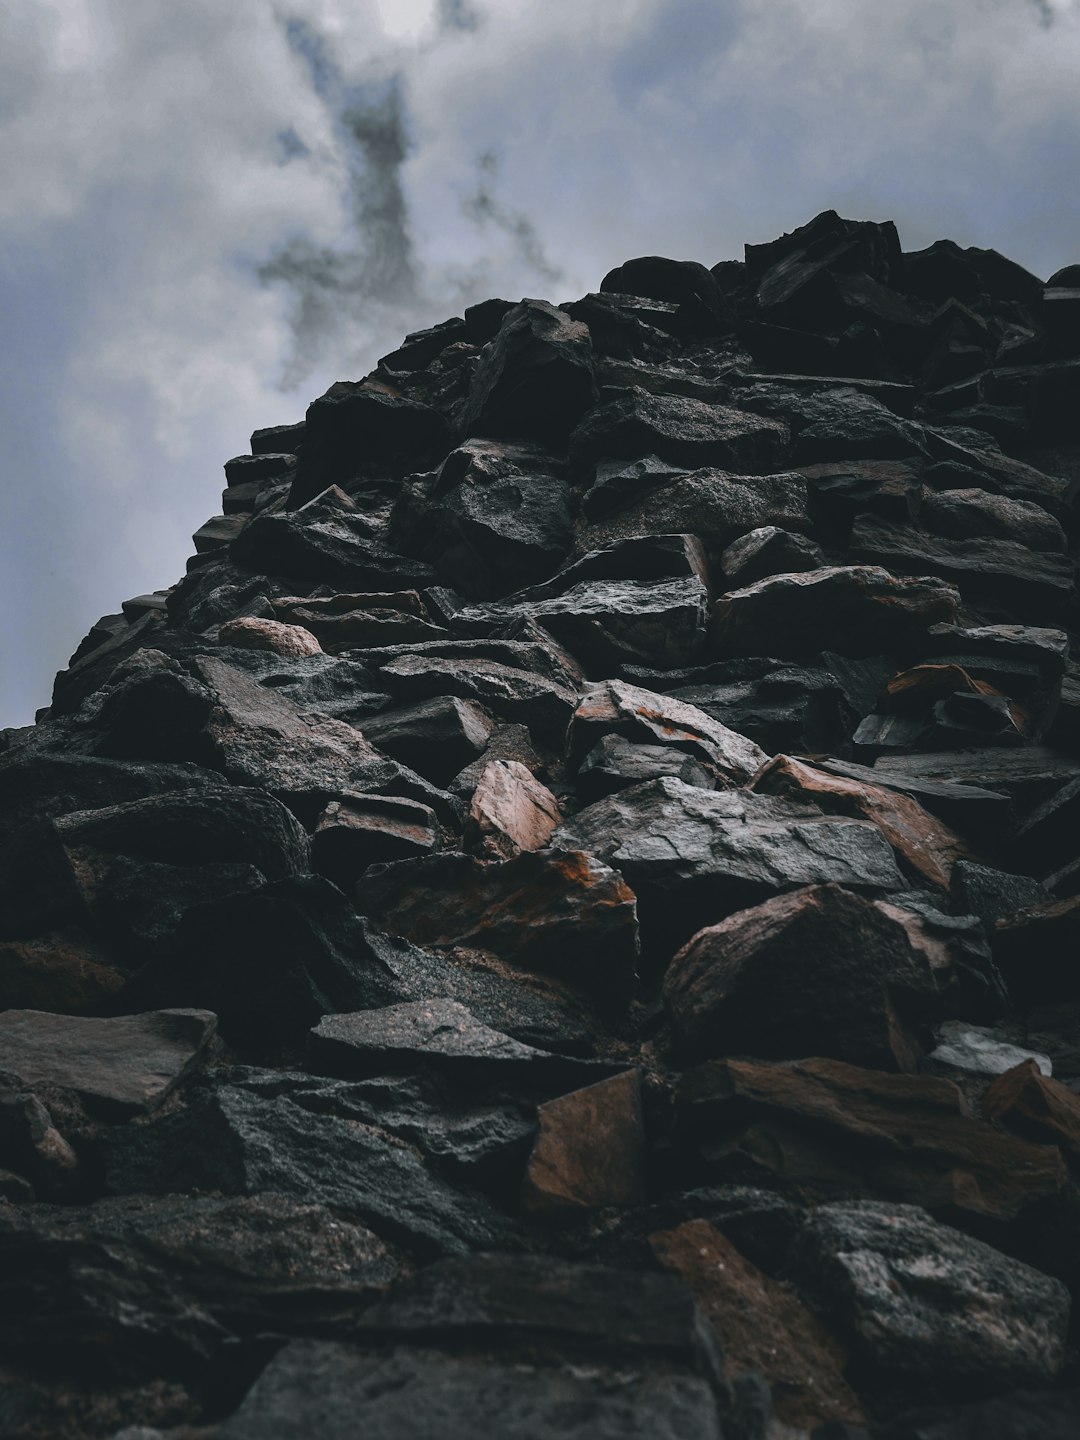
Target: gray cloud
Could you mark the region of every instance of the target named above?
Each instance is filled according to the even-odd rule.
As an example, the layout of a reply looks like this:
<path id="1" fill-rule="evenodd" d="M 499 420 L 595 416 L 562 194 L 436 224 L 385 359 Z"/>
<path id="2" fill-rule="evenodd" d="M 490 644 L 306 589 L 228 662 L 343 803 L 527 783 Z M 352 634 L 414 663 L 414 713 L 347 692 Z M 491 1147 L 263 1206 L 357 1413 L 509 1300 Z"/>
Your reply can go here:
<path id="1" fill-rule="evenodd" d="M 462 201 L 463 212 L 481 227 L 492 226 L 509 237 L 525 265 L 541 280 L 550 285 L 561 283 L 565 272 L 549 259 L 536 226 L 525 212 L 506 210 L 497 197 L 498 158 L 494 150 L 486 150 L 478 158 L 476 165 L 478 175 L 477 188 Z"/>

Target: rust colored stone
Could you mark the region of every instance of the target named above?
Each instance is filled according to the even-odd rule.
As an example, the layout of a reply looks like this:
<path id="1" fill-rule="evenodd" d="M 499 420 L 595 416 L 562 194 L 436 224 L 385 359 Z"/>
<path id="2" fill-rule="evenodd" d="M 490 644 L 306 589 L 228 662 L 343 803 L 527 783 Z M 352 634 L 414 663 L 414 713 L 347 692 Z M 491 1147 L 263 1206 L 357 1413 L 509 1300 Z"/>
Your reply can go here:
<path id="1" fill-rule="evenodd" d="M 761 1272 L 711 1223 L 698 1219 L 648 1237 L 659 1260 L 686 1280 L 717 1334 L 729 1381 L 748 1371 L 760 1375 L 770 1384 L 776 1416 L 787 1424 L 811 1430 L 831 1420 L 859 1424 L 865 1419 L 860 1403 L 842 1376 L 847 1356 L 843 1346 L 790 1289 Z"/>
<path id="2" fill-rule="evenodd" d="M 538 1110 L 539 1132 L 525 1173 L 521 1203 L 534 1214 L 557 1214 L 563 1211 L 635 1206 L 643 1201 L 644 1140 L 640 1091 L 640 1072 L 635 1069 L 544 1103 Z"/>
<path id="3" fill-rule="evenodd" d="M 1059 1145 L 1072 1163 L 1080 1165 L 1080 1099 L 1065 1085 L 1042 1073 L 1034 1060 L 1026 1060 L 998 1077 L 992 1084 L 983 1099 L 983 1113 L 986 1118 L 1000 1123 L 1028 1139 L 1044 1144 Z"/>
<path id="4" fill-rule="evenodd" d="M 537 850 L 545 846 L 561 820 L 558 802 L 548 789 L 522 763 L 512 760 L 493 760 L 485 767 L 472 798 L 466 835 L 466 839 L 481 856 L 493 859 L 510 859 L 519 852 Z"/>

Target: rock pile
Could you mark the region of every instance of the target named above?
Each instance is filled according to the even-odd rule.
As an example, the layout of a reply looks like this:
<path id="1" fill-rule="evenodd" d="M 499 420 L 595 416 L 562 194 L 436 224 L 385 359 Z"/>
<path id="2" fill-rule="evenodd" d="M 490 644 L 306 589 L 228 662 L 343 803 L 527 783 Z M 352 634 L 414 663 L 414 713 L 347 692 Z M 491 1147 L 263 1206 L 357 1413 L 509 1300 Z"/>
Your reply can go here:
<path id="1" fill-rule="evenodd" d="M 185 578 L 93 626 L 35 726 L 0 735 L 0 1426 L 8 1437 L 269 1440 L 452 1436 L 936 1440 L 1077 1435 L 1080 1379 L 1069 1305 L 1080 1282 L 1080 670 L 1071 656 L 1080 451 L 1080 266 L 1042 282 L 996 253 L 945 243 L 904 254 L 893 227 L 828 214 L 732 263 L 632 259 L 574 304 L 489 301 L 407 340 L 363 381 L 335 383 L 299 423 L 261 431 L 226 469 L 223 513 L 200 528 Z"/>

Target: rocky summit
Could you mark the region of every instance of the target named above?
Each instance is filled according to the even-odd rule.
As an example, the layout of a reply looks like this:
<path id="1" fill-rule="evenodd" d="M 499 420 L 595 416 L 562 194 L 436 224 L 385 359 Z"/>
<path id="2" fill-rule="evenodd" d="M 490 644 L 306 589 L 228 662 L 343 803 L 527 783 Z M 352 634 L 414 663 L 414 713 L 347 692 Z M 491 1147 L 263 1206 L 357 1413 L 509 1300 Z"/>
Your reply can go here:
<path id="1" fill-rule="evenodd" d="M 1080 1425 L 1080 863 L 1080 615 L 1075 586 L 1080 515 L 1080 265 L 1042 281 L 996 252 L 943 242 L 904 253 L 893 226 L 826 214 L 733 262 L 632 258 L 575 302 L 489 300 L 406 340 L 365 379 L 342 381 L 226 464 L 222 512 L 201 526 L 184 578 L 93 625 L 34 726 L 0 733 L 0 1431 L 7 1440 L 547 1440 L 1076 1440 Z"/>

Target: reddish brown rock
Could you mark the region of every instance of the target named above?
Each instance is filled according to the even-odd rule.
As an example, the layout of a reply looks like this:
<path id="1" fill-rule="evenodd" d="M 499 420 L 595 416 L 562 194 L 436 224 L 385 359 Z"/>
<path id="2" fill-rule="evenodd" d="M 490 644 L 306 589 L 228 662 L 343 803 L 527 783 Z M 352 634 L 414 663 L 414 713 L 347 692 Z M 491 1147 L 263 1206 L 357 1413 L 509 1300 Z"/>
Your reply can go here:
<path id="1" fill-rule="evenodd" d="M 777 755 L 753 781 L 750 788 L 760 793 L 784 795 L 815 802 L 827 813 L 867 820 L 876 825 L 910 873 L 934 886 L 948 887 L 955 861 L 972 858 L 974 852 L 956 832 L 928 812 L 909 795 L 821 770 L 791 756 Z"/>
<path id="2" fill-rule="evenodd" d="M 223 623 L 219 632 L 219 642 L 224 645 L 271 652 L 286 657 L 301 657 L 321 653 L 321 646 L 314 634 L 300 624 L 287 624 L 264 618 L 240 617 Z"/>
<path id="3" fill-rule="evenodd" d="M 73 930 L 53 932 L 27 940 L 0 941 L 0 1008 L 44 1010 L 66 1014 L 86 1014 L 104 1008 L 125 982 L 125 975 L 110 963 L 108 954 L 84 932 Z"/>
<path id="4" fill-rule="evenodd" d="M 422 946 L 469 946 L 488 950 L 513 964 L 563 977 L 611 1008 L 626 1003 L 634 987 L 639 946 L 635 894 L 616 872 L 591 855 L 574 849 L 522 852 L 510 861 L 491 863 L 458 853 L 447 853 L 370 868 L 356 889 L 359 908 L 390 933 L 401 935 Z"/>
<path id="5" fill-rule="evenodd" d="M 511 760 L 494 760 L 485 767 L 472 799 L 465 838 L 477 853 L 487 859 L 510 859 L 519 852 L 537 850 L 545 846 L 561 819 L 558 803 L 549 790 L 521 763 Z"/>
<path id="6" fill-rule="evenodd" d="M 686 1280 L 717 1334 L 729 1381 L 749 1371 L 759 1375 L 770 1384 L 776 1416 L 787 1424 L 811 1430 L 831 1420 L 859 1424 L 865 1419 L 859 1400 L 843 1378 L 846 1350 L 791 1290 L 758 1270 L 709 1221 L 691 1220 L 672 1230 L 652 1234 L 650 1243 L 659 1260 Z"/>
<path id="7" fill-rule="evenodd" d="M 819 1055 L 887 1069 L 914 1071 L 920 1054 L 919 1038 L 908 1017 L 931 1004 L 936 994 L 934 975 L 925 957 L 911 945 L 903 926 L 873 903 L 834 884 L 804 888 L 741 911 L 700 932 L 674 957 L 665 979 L 664 996 L 679 1056 L 695 1061 L 734 1053 L 779 1058 Z"/>
<path id="8" fill-rule="evenodd" d="M 1065 1085 L 1042 1073 L 1036 1061 L 1029 1058 L 998 1077 L 992 1084 L 983 1099 L 984 1116 L 1035 1142 L 1060 1146 L 1071 1163 L 1080 1166 L 1080 1098 Z"/>
<path id="9" fill-rule="evenodd" d="M 644 1141 L 640 1089 L 640 1071 L 632 1070 L 541 1104 L 538 1111 L 539 1131 L 524 1178 L 521 1200 L 526 1209 L 536 1214 L 556 1215 L 567 1210 L 635 1206 L 644 1200 Z"/>
<path id="10" fill-rule="evenodd" d="M 950 1207 L 970 1215 L 1004 1221 L 1064 1189 L 1066 1174 L 1059 1148 L 1016 1138 L 967 1113 L 959 1090 L 952 1082 L 931 1077 L 887 1074 L 828 1059 L 812 1059 L 782 1064 L 732 1060 L 708 1062 L 684 1076 L 677 1099 L 680 1134 L 714 1173 L 754 1166 L 798 1182 L 831 1187 L 837 1185 L 881 1198 L 934 1208 Z"/>

